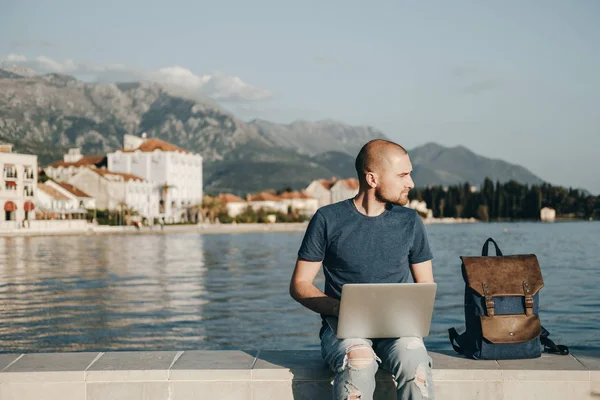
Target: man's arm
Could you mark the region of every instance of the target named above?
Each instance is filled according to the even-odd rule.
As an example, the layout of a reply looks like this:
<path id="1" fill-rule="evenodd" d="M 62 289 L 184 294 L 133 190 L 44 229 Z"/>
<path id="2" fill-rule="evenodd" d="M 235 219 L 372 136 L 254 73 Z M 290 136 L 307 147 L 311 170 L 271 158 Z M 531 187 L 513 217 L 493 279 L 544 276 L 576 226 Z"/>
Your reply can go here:
<path id="1" fill-rule="evenodd" d="M 337 316 L 339 313 L 339 300 L 330 297 L 326 295 L 314 285 L 314 281 L 321 267 L 322 262 L 311 262 L 298 258 L 295 267 L 291 280 L 289 290 L 291 297 L 302 305 L 315 312 L 320 314 Z"/>
<path id="2" fill-rule="evenodd" d="M 434 283 L 433 273 L 432 268 L 432 260 L 427 261 L 415 264 L 411 264 L 411 269 L 415 283 Z"/>

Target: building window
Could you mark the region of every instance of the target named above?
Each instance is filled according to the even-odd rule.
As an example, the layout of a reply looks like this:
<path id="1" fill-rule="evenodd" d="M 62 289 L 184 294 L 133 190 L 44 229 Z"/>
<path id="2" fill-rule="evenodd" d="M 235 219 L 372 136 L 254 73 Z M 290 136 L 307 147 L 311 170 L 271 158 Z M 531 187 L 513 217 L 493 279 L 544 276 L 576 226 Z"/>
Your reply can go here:
<path id="1" fill-rule="evenodd" d="M 8 191 L 16 191 L 17 189 L 17 187 L 16 182 L 10 181 L 6 181 L 5 184 L 5 189 Z"/>
<path id="2" fill-rule="evenodd" d="M 10 164 L 4 166 L 4 178 L 7 179 L 13 179 L 17 178 L 17 170 L 15 166 Z"/>
<path id="3" fill-rule="evenodd" d="M 33 188 L 30 186 L 29 185 L 25 185 L 24 188 L 24 196 L 27 197 L 33 197 Z"/>
<path id="4" fill-rule="evenodd" d="M 24 178 L 28 180 L 32 180 L 34 179 L 34 175 L 33 168 L 30 166 L 25 166 L 24 169 Z"/>

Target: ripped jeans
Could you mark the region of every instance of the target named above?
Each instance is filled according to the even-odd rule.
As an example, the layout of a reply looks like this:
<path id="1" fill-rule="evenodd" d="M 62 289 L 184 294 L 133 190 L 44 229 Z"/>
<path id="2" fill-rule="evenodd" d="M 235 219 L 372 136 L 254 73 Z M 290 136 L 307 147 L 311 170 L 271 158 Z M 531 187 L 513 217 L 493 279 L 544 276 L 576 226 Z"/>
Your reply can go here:
<path id="1" fill-rule="evenodd" d="M 376 384 L 375 377 L 380 362 L 382 368 L 392 373 L 397 385 L 397 400 L 434 399 L 434 394 L 432 376 L 432 361 L 421 338 L 407 337 L 396 339 L 338 339 L 331 327 L 327 326 L 321 334 L 321 351 L 323 358 L 332 371 L 336 373 L 333 385 L 333 400 L 355 399 L 372 400 Z M 361 348 L 370 350 L 371 355 L 369 359 L 349 359 L 348 353 Z"/>

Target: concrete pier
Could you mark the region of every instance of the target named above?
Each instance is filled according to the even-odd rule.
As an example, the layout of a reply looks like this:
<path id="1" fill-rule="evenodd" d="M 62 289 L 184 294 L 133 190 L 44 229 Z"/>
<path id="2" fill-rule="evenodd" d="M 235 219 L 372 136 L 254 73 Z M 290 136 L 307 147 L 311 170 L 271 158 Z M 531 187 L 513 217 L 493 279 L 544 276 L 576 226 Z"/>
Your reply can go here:
<path id="1" fill-rule="evenodd" d="M 121 400 L 187 400 L 191 399 L 230 400 L 289 400 L 293 399 L 330 400 L 332 373 L 325 368 L 318 351 L 286 351 L 254 350 L 250 351 L 184 351 L 24 354 L 0 354 L 0 399 L 5 400 Z M 600 398 L 600 359 L 572 356 L 544 355 L 539 359 L 504 361 L 476 361 L 463 358 L 449 352 L 441 353 L 430 352 L 433 362 L 436 400 L 467 399 L 513 400 L 517 399 L 570 400 Z M 395 400 L 395 386 L 390 374 L 380 369 L 377 376 L 378 384 L 375 399 Z"/>

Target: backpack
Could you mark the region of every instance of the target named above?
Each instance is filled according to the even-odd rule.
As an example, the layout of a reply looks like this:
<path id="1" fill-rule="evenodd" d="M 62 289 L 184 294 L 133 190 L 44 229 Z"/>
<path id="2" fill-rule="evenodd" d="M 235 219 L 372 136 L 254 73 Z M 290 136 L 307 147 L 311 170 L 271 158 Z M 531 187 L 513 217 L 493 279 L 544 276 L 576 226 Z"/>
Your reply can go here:
<path id="1" fill-rule="evenodd" d="M 464 307 L 466 331 L 459 335 L 454 327 L 449 330 L 449 339 L 455 351 L 470 358 L 491 360 L 536 358 L 541 356 L 542 350 L 546 352 L 566 355 L 570 353 L 566 346 L 558 345 L 548 338 L 549 332 L 542 327 L 539 317 L 539 291 L 544 285 L 537 257 L 533 254 L 503 256 L 497 244 L 492 238 L 488 238 L 483 247 L 481 257 L 460 257 L 462 261 L 462 275 L 465 282 Z M 497 255 L 488 257 L 488 246 L 490 242 L 494 244 Z"/>

